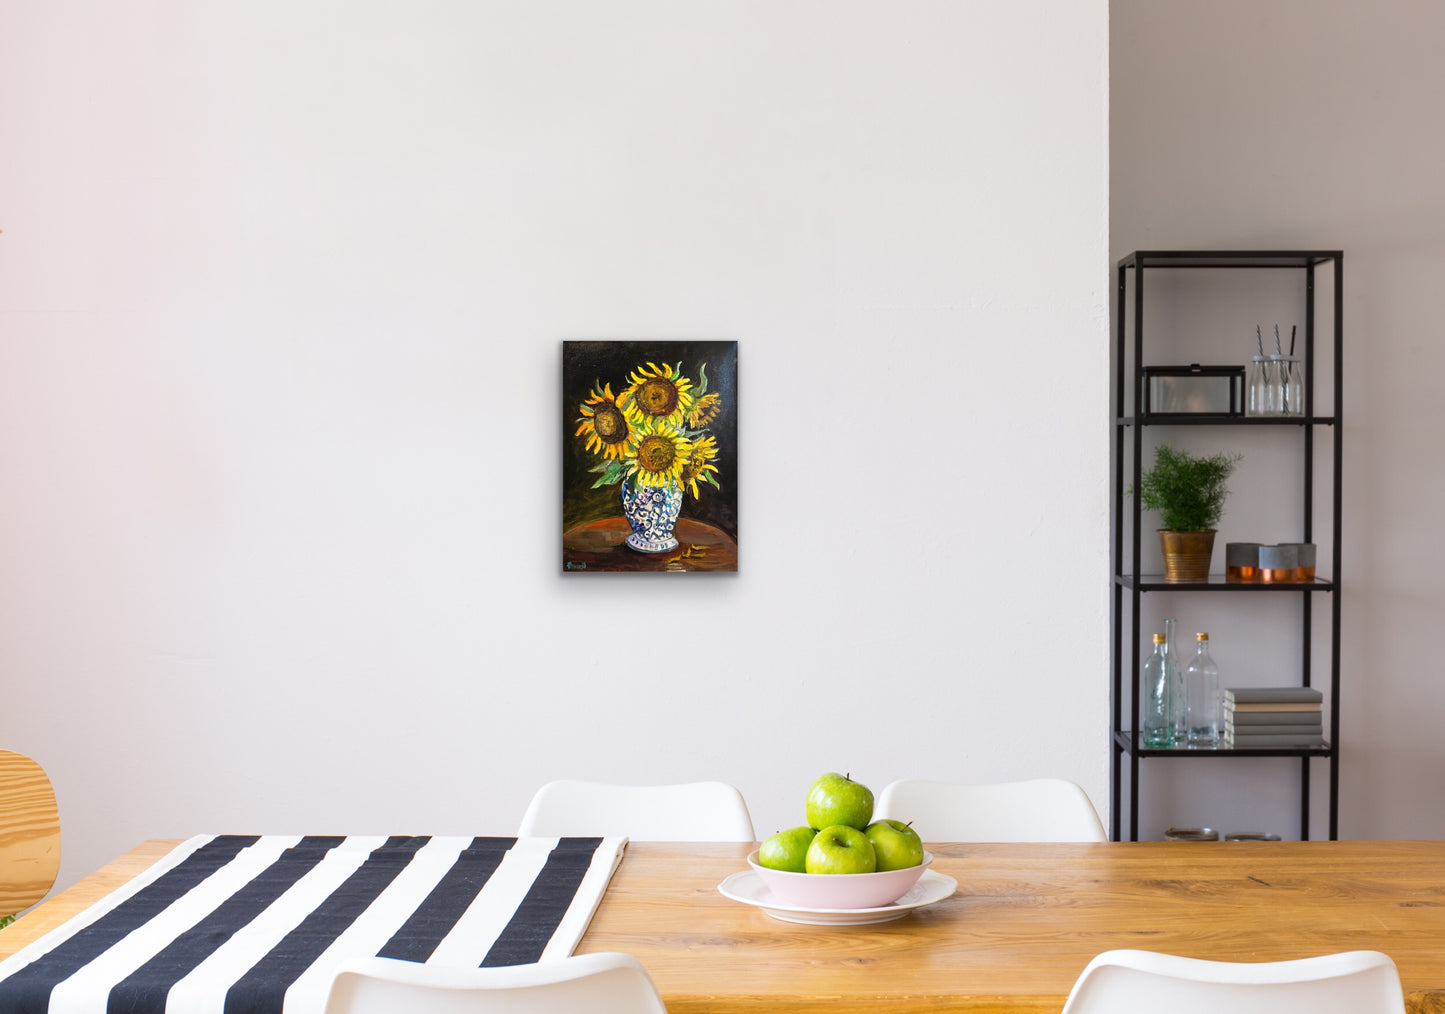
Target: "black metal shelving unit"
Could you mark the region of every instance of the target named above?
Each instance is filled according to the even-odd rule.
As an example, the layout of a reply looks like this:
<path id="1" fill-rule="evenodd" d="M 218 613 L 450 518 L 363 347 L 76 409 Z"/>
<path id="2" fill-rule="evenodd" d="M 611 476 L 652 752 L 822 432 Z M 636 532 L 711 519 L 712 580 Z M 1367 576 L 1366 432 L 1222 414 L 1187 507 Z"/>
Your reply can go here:
<path id="1" fill-rule="evenodd" d="M 1111 727 L 1111 838 L 1123 840 L 1123 789 L 1128 788 L 1128 839 L 1138 840 L 1140 762 L 1235 757 L 1297 758 L 1301 765 L 1300 838 L 1310 838 L 1311 760 L 1328 759 L 1328 830 L 1331 841 L 1338 838 L 1340 584 L 1341 552 L 1343 327 L 1342 322 L 1343 254 L 1340 250 L 1312 251 L 1135 251 L 1117 263 L 1116 339 L 1113 346 L 1111 378 L 1113 411 L 1111 540 L 1113 547 Z M 1128 547 L 1124 535 L 1126 490 L 1139 487 L 1143 469 L 1143 428 L 1152 426 L 1283 427 L 1303 433 L 1302 542 L 1314 542 L 1314 468 L 1316 431 L 1328 430 L 1332 444 L 1332 509 L 1329 539 L 1330 579 L 1298 584 L 1229 584 L 1221 574 L 1199 583 L 1166 583 L 1162 575 L 1141 574 L 1141 507 L 1138 497 L 1127 497 L 1133 514 Z M 1330 606 L 1329 733 L 1324 746 L 1305 748 L 1148 749 L 1139 742 L 1141 645 L 1140 626 L 1141 596 L 1146 593 L 1256 595 L 1297 595 L 1301 601 L 1301 686 L 1311 686 L 1315 673 L 1311 643 L 1314 595 L 1327 592 Z M 1305 409 L 1304 416 L 1260 418 L 1210 414 L 1156 418 L 1129 414 L 1143 404 L 1146 279 L 1152 271 L 1256 269 L 1299 271 L 1305 274 L 1304 334 Z M 1332 270 L 1332 415 L 1315 415 L 1316 278 L 1319 270 Z M 1126 323 L 1131 275 L 1133 335 L 1131 370 Z M 1124 620 L 1128 619 L 1132 645 L 1123 644 Z"/>

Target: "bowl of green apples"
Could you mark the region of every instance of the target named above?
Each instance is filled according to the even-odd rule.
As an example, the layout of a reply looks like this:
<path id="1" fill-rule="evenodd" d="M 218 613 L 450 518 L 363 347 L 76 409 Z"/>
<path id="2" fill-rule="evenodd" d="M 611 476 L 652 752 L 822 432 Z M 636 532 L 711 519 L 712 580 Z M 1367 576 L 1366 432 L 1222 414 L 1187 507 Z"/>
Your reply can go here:
<path id="1" fill-rule="evenodd" d="M 873 820 L 873 794 L 867 787 L 845 775 L 830 772 L 817 778 L 808 791 L 805 814 L 808 823 L 772 834 L 748 858 L 748 863 L 769 890 L 780 902 L 802 908 L 842 910 L 877 908 L 892 904 L 914 887 L 932 861 L 932 855 L 924 850 L 919 836 L 909 824 L 889 819 Z"/>

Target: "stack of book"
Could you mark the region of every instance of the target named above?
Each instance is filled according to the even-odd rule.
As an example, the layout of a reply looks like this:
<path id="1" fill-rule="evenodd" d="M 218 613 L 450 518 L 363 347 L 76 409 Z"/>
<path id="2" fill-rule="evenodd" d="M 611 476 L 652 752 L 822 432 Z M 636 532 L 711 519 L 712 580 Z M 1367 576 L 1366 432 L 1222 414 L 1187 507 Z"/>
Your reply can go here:
<path id="1" fill-rule="evenodd" d="M 1322 721 L 1322 693 L 1317 689 L 1298 687 L 1230 688 L 1224 692 L 1224 745 L 1235 748 L 1261 747 L 1274 748 L 1312 747 L 1324 745 Z"/>

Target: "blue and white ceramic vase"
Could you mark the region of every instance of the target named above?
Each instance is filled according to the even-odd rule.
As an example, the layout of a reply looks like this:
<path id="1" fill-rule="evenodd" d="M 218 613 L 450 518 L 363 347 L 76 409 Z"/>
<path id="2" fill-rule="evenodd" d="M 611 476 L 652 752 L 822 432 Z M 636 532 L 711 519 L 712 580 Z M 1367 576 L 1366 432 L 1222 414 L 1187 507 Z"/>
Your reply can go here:
<path id="1" fill-rule="evenodd" d="M 683 500 L 683 488 L 675 482 L 663 487 L 632 487 L 624 477 L 621 490 L 623 510 L 633 532 L 625 538 L 626 544 L 635 550 L 647 553 L 659 553 L 675 549 L 679 544 L 673 533 Z"/>

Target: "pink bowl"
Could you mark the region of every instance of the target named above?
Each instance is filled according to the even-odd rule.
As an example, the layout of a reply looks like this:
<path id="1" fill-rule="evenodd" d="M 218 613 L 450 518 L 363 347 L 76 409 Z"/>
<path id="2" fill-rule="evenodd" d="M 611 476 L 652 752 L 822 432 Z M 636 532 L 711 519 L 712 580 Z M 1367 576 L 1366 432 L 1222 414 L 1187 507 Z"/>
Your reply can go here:
<path id="1" fill-rule="evenodd" d="M 915 885 L 932 861 L 932 854 L 925 851 L 920 865 L 900 870 L 861 874 L 813 874 L 782 871 L 763 867 L 757 863 L 758 849 L 748 855 L 747 860 L 776 898 L 784 903 L 802 908 L 847 910 L 884 907 L 899 899 Z"/>

